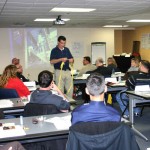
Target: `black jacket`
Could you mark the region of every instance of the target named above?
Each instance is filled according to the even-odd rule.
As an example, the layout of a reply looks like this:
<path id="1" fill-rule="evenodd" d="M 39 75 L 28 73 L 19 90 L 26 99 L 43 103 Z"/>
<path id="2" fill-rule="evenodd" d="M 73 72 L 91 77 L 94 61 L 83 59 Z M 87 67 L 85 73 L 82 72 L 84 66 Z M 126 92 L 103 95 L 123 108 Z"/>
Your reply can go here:
<path id="1" fill-rule="evenodd" d="M 111 73 L 115 72 L 119 72 L 120 71 L 119 68 L 115 67 L 117 66 L 113 64 L 109 64 L 107 67 L 110 71 Z"/>
<path id="2" fill-rule="evenodd" d="M 135 90 L 135 86 L 139 83 L 137 83 L 139 78 L 140 79 L 150 79 L 150 74 L 148 73 L 140 72 L 136 74 L 130 76 L 128 80 L 127 79 L 126 83 L 128 90 Z M 145 84 L 144 82 L 143 85 Z M 147 84 L 149 84 L 148 82 Z"/>
<path id="3" fill-rule="evenodd" d="M 17 72 L 17 77 L 21 80 L 23 81 L 21 82 L 28 82 L 29 80 L 30 79 L 26 79 L 25 76 L 24 77 L 21 73 Z"/>
<path id="4" fill-rule="evenodd" d="M 98 123 L 92 122 L 88 122 L 86 123 L 81 123 L 73 125 L 70 129 L 66 150 L 140 150 L 132 130 L 126 125 L 121 123 L 111 122 L 103 122 Z"/>
<path id="5" fill-rule="evenodd" d="M 100 67 L 96 67 L 98 68 L 92 71 L 91 71 L 86 72 L 90 74 L 93 73 L 98 73 L 104 76 L 105 77 L 111 76 L 112 72 L 111 70 L 106 67 L 102 66 L 98 66 Z"/>

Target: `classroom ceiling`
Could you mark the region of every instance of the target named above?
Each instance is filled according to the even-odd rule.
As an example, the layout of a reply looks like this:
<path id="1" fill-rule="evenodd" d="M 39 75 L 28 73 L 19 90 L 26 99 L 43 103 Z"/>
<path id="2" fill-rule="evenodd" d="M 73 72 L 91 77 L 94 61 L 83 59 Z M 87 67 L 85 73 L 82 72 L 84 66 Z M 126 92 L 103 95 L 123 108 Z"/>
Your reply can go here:
<path id="1" fill-rule="evenodd" d="M 76 28 L 76 27 L 81 28 L 86 27 L 91 28 L 99 28 L 105 25 L 129 25 L 129 28 L 134 28 L 139 26 L 150 25 L 150 23 L 127 23 L 126 21 L 130 19 L 150 19 L 150 0 L 0 0 L 0 27 L 67 27 L 67 28 L 71 27 Z M 64 12 L 50 12 L 50 10 L 55 7 L 84 8 L 94 8 L 97 10 L 90 12 L 86 13 Z M 60 15 L 64 18 L 69 18 L 70 20 L 64 25 L 53 25 L 53 22 L 34 22 L 34 19 L 39 18 L 57 18 L 58 15 Z"/>

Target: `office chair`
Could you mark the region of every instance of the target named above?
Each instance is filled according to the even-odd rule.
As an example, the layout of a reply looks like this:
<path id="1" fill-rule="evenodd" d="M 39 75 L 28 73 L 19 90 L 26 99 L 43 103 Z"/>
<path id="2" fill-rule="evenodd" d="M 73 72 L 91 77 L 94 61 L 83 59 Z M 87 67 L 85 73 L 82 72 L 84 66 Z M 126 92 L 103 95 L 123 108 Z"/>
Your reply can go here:
<path id="1" fill-rule="evenodd" d="M 4 119 L 5 117 L 3 112 L 4 111 L 0 109 L 0 119 Z"/>
<path id="2" fill-rule="evenodd" d="M 67 140 L 66 150 L 134 150 L 140 150 L 135 138 L 133 131 L 126 125 L 122 123 L 118 122 L 80 122 L 70 127 L 69 131 L 68 142 Z"/>
<path id="3" fill-rule="evenodd" d="M 25 117 L 34 116 L 43 115 L 54 114 L 61 113 L 57 108 L 55 105 L 49 104 L 44 104 L 32 103 L 28 103 L 27 105 L 26 103 L 26 107 L 25 105 L 23 116 Z"/>
<path id="4" fill-rule="evenodd" d="M 19 96 L 16 90 L 14 89 L 0 88 L 0 99 L 6 99 L 15 98 L 19 98 Z"/>

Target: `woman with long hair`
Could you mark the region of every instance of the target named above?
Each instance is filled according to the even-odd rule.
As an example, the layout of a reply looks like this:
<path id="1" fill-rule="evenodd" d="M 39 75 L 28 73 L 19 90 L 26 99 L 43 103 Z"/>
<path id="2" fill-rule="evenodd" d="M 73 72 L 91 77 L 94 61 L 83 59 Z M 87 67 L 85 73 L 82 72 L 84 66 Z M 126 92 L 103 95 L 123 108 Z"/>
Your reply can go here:
<path id="1" fill-rule="evenodd" d="M 23 96 L 28 97 L 26 96 L 30 95 L 30 93 L 28 89 L 23 83 L 17 76 L 17 67 L 14 65 L 8 65 L 4 70 L 2 75 L 0 79 L 0 87 L 3 88 L 8 88 L 15 89 L 20 97 L 25 97 Z"/>
<path id="2" fill-rule="evenodd" d="M 117 72 L 120 71 L 117 67 L 117 65 L 115 59 L 113 57 L 109 57 L 107 60 L 107 67 L 113 74 L 113 72 Z"/>

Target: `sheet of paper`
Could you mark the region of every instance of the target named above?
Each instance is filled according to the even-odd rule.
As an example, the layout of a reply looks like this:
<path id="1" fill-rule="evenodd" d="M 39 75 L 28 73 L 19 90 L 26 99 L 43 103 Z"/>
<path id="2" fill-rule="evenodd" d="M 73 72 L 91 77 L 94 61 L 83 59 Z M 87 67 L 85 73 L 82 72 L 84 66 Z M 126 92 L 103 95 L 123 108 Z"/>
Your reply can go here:
<path id="1" fill-rule="evenodd" d="M 150 91 L 150 89 L 149 85 L 140 85 L 135 87 L 135 91 Z"/>
<path id="2" fill-rule="evenodd" d="M 122 117 L 121 120 L 121 122 L 129 123 L 129 120 L 126 119 Z"/>
<path id="3" fill-rule="evenodd" d="M 80 77 L 76 77 L 73 79 L 87 79 L 85 77 L 79 76 Z"/>
<path id="4" fill-rule="evenodd" d="M 125 57 L 130 57 L 130 54 L 126 54 Z"/>
<path id="5" fill-rule="evenodd" d="M 15 125 L 15 129 L 13 129 L 3 130 L 3 127 L 0 127 L 0 138 L 6 138 L 11 137 L 22 136 L 26 135 L 25 131 L 23 129 L 20 125 Z"/>
<path id="6" fill-rule="evenodd" d="M 13 107 L 13 102 L 12 101 L 8 99 L 3 99 L 5 100 L 0 100 L 0 108 L 2 108 Z"/>
<path id="7" fill-rule="evenodd" d="M 45 122 L 48 122 L 53 123 L 58 130 L 62 130 L 69 129 L 69 128 L 71 125 L 71 115 L 67 115 L 69 116 L 61 117 L 56 117 L 50 118 L 45 120 Z"/>
<path id="8" fill-rule="evenodd" d="M 116 72 L 116 73 L 111 75 L 111 77 L 114 77 L 112 78 L 117 77 L 121 77 L 125 75 L 125 73 L 120 73 Z"/>
<path id="9" fill-rule="evenodd" d="M 22 101 L 24 105 L 25 105 L 31 101 Z"/>
<path id="10" fill-rule="evenodd" d="M 117 83 L 117 79 L 115 78 L 105 78 L 105 83 L 109 82 L 113 83 Z"/>
<path id="11" fill-rule="evenodd" d="M 120 81 L 122 82 L 116 82 L 118 83 L 111 85 L 114 86 L 125 86 L 125 81 Z"/>

